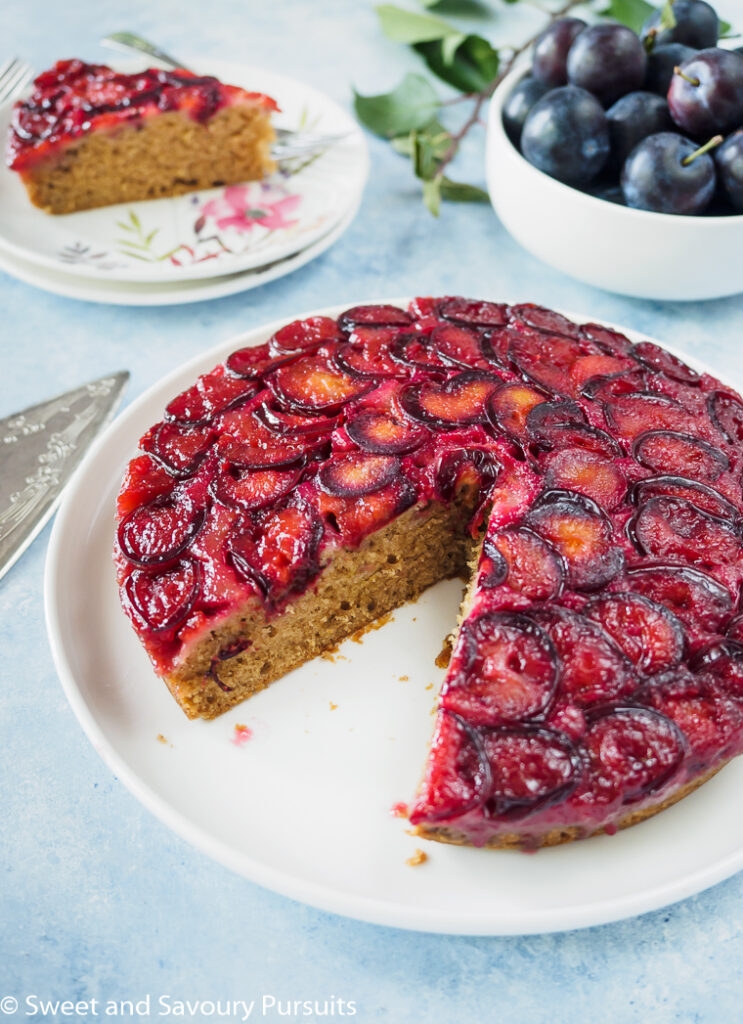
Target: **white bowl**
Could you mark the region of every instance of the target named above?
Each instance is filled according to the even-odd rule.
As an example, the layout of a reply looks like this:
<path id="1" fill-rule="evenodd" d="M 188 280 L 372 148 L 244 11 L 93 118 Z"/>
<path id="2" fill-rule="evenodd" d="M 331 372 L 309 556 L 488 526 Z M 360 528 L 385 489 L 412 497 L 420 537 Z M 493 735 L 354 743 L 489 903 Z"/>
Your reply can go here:
<path id="1" fill-rule="evenodd" d="M 492 205 L 507 230 L 532 254 L 561 271 L 594 286 L 634 297 L 667 300 L 695 300 L 716 298 L 743 292 L 743 273 L 739 265 L 743 248 L 743 215 L 719 216 L 681 216 L 638 211 L 587 194 L 553 179 L 527 162 L 507 137 L 502 124 L 502 110 L 507 96 L 525 72 L 519 68 L 506 77 L 495 92 L 490 105 L 487 138 L 487 182 Z"/>

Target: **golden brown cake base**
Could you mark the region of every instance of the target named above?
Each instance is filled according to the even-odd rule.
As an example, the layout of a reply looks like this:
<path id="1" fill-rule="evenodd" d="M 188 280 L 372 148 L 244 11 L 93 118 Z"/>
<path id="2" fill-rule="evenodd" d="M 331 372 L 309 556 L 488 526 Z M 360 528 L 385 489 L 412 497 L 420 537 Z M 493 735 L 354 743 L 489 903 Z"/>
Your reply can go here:
<path id="1" fill-rule="evenodd" d="M 119 126 L 115 130 L 95 132 L 64 148 L 59 155 L 43 161 L 22 176 L 32 203 L 49 213 L 62 214 L 113 204 L 173 196 L 196 190 L 260 179 L 271 173 L 275 166 L 269 155 L 274 135 L 269 114 L 260 104 L 228 106 L 220 110 L 204 124 L 179 111 L 166 112 Z"/>
<path id="2" fill-rule="evenodd" d="M 442 579 L 457 576 L 466 566 L 473 544 L 464 527 L 468 519 L 461 506 L 433 503 L 424 508 L 414 507 L 365 539 L 357 549 L 336 550 L 313 586 L 279 613 L 269 617 L 258 599 L 209 633 L 165 682 L 188 717 L 214 718 L 384 614 L 419 596 L 422 591 Z M 233 688 L 226 693 L 208 673 L 213 659 L 237 640 L 249 640 L 250 646 L 242 653 L 217 665 L 221 685 Z"/>

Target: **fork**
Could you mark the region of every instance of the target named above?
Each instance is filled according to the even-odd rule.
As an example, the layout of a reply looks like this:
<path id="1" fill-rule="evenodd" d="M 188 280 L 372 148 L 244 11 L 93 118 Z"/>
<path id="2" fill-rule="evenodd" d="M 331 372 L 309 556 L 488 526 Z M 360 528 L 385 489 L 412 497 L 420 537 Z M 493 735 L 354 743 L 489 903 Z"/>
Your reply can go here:
<path id="1" fill-rule="evenodd" d="M 33 68 L 28 64 L 21 61 L 17 58 L 10 58 L 0 65 L 0 104 L 10 100 L 22 92 L 34 77 Z"/>
<path id="2" fill-rule="evenodd" d="M 271 149 L 271 156 L 278 161 L 311 156 L 327 149 L 351 135 L 351 132 L 329 134 L 315 133 L 276 128 L 276 140 Z M 174 69 L 190 70 L 187 65 L 173 57 L 141 36 L 130 32 L 116 32 L 103 37 L 100 41 L 102 45 L 115 49 L 143 53 Z"/>

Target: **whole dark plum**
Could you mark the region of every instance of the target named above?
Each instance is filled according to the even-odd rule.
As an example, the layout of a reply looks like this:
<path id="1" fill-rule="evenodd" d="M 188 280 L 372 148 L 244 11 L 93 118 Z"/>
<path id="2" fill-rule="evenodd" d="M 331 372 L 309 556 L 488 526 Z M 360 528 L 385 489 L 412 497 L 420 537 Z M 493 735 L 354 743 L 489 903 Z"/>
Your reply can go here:
<path id="1" fill-rule="evenodd" d="M 564 86 L 550 91 L 535 104 L 526 118 L 521 138 L 522 152 L 526 159 L 545 173 L 567 184 L 582 186 L 591 182 L 606 164 L 610 148 L 608 127 L 605 114 L 598 100 L 586 90 L 573 86 Z"/>
<path id="2" fill-rule="evenodd" d="M 673 75 L 675 67 L 682 65 L 693 57 L 697 51 L 692 48 L 680 43 L 672 43 L 666 45 L 654 47 L 647 57 L 647 67 L 645 83 L 645 89 L 659 94 L 666 98 Z"/>
<path id="3" fill-rule="evenodd" d="M 569 50 L 577 37 L 587 26 L 583 20 L 576 18 L 563 18 L 555 21 L 544 30 L 535 42 L 533 51 L 532 74 L 538 80 L 553 88 L 567 84 L 567 58 Z"/>
<path id="4" fill-rule="evenodd" d="M 674 121 L 686 134 L 705 139 L 717 133 L 726 133 L 743 125 L 743 55 L 719 48 L 703 49 L 683 64 L 673 76 L 668 92 L 668 104 Z"/>
<path id="5" fill-rule="evenodd" d="M 714 160 L 706 153 L 695 156 L 696 150 L 694 144 L 684 137 L 672 132 L 663 132 L 646 138 L 635 147 L 624 164 L 621 176 L 621 184 L 625 202 L 632 208 L 663 213 L 687 215 L 701 213 L 713 198 L 716 185 Z M 690 162 L 683 163 L 691 157 Z"/>
<path id="6" fill-rule="evenodd" d="M 503 107 L 503 121 L 504 129 L 515 146 L 519 145 L 524 123 L 530 111 L 536 102 L 549 91 L 550 87 L 533 77 L 527 76 L 520 81 L 510 93 Z"/>
<path id="7" fill-rule="evenodd" d="M 609 108 L 606 115 L 608 122 L 611 148 L 610 163 L 618 170 L 622 167 L 628 155 L 640 141 L 650 135 L 673 130 L 673 124 L 666 100 L 651 92 L 639 91 L 625 95 Z"/>
<path id="8" fill-rule="evenodd" d="M 655 46 L 664 46 L 670 43 L 679 43 L 698 49 L 714 47 L 717 42 L 719 34 L 719 19 L 714 9 L 703 0 L 673 0 L 672 9 L 676 24 L 673 28 L 663 28 L 661 24 L 662 9 L 658 9 L 649 16 L 642 28 L 641 35 L 644 40 L 652 34 Z"/>
<path id="9" fill-rule="evenodd" d="M 568 79 L 571 84 L 590 91 L 607 107 L 627 93 L 641 89 L 645 78 L 647 58 L 644 48 L 638 36 L 627 27 L 617 24 L 599 24 L 586 29 L 578 35 L 569 52 L 567 63 Z"/>
<path id="10" fill-rule="evenodd" d="M 724 143 L 715 151 L 714 158 L 720 183 L 723 191 L 736 211 L 743 212 L 743 130 L 738 130 L 726 139 Z"/>

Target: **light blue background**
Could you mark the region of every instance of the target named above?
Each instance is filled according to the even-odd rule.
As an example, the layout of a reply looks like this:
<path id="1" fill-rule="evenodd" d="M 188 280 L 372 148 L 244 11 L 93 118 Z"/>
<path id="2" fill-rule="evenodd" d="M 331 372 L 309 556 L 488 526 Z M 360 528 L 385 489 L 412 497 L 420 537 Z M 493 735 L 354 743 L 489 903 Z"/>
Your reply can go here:
<path id="1" fill-rule="evenodd" d="M 170 994 L 175 998 L 238 999 L 272 993 L 283 998 L 356 1000 L 359 1021 L 438 1022 L 685 1021 L 742 1020 L 743 877 L 739 876 L 683 904 L 630 921 L 570 934 L 510 939 L 474 939 L 406 933 L 340 919 L 264 891 L 206 859 L 152 818 L 110 774 L 85 738 L 65 701 L 49 655 L 42 612 L 42 578 L 48 528 L 0 585 L 0 635 L 2 678 L 0 765 L 3 822 L 0 832 L 0 995 L 112 999 Z M 665 339 L 712 364 L 731 381 L 743 384 L 743 298 L 681 306 L 630 300 L 588 289 L 539 264 L 512 242 L 487 206 L 445 206 L 437 222 L 422 207 L 408 166 L 383 143 L 370 139 L 373 172 L 359 216 L 340 242 L 313 264 L 263 289 L 208 303 L 161 309 L 135 309 L 87 304 L 50 296 L 0 274 L 0 416 L 117 368 L 132 370 L 129 401 L 173 367 L 236 332 L 322 305 L 406 293 L 457 293 L 542 302 L 617 321 Z M 17 53 L 42 68 L 60 56 L 106 59 L 96 41 L 104 32 L 125 28 L 141 31 L 186 58 L 198 53 L 270 67 L 296 75 L 347 105 L 352 81 L 365 93 L 390 88 L 416 58 L 381 38 L 368 0 L 209 0 L 128 0 L 81 0 L 63 6 L 42 0 L 5 0 L 1 51 Z M 482 133 L 474 132 L 456 175 L 482 183 Z M 694 251 L 688 260 L 704 261 L 705 251 Z"/>

